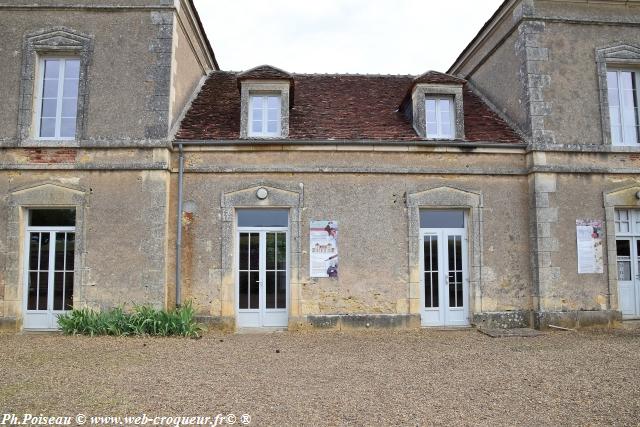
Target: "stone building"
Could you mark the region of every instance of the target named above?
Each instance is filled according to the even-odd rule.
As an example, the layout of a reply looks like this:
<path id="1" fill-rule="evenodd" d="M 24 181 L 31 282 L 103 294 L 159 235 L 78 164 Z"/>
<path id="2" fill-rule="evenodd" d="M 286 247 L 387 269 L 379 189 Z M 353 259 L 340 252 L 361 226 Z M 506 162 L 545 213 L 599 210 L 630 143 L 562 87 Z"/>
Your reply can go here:
<path id="1" fill-rule="evenodd" d="M 0 248 L 0 325 L 12 329 L 55 329 L 55 315 L 71 307 L 107 307 L 134 303 L 170 307 L 190 299 L 202 321 L 225 328 L 252 327 L 302 328 L 464 326 L 475 324 L 512 327 L 609 325 L 640 316 L 640 132 L 638 110 L 640 76 L 640 1 L 506 0 L 446 72 L 407 76 L 292 74 L 267 64 L 240 73 L 220 70 L 191 0 L 104 0 L 100 5 L 62 0 L 20 1 L 0 5 L 1 50 L 7 59 L 0 64 L 0 87 L 5 101 L 0 109 L 0 195 Z"/>

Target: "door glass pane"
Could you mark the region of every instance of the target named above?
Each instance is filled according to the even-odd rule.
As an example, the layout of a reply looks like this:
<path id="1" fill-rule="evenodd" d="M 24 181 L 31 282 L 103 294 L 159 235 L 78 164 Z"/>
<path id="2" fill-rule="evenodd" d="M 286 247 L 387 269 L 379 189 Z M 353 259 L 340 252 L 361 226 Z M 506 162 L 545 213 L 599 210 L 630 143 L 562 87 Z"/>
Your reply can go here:
<path id="1" fill-rule="evenodd" d="M 75 263 L 74 261 L 75 255 L 75 233 L 66 233 L 67 238 L 66 249 L 66 264 L 65 266 L 67 271 L 73 271 Z"/>
<path id="2" fill-rule="evenodd" d="M 48 310 L 48 276 L 49 276 L 48 272 L 41 272 L 37 274 L 39 278 L 38 281 L 38 299 L 37 310 Z"/>
<path id="3" fill-rule="evenodd" d="M 29 272 L 28 279 L 28 304 L 27 306 L 28 310 L 37 310 L 37 290 L 38 272 Z"/>
<path id="4" fill-rule="evenodd" d="M 631 256 L 630 249 L 630 241 L 628 240 L 617 240 L 616 243 L 617 256 L 620 257 L 629 257 Z"/>
<path id="5" fill-rule="evenodd" d="M 60 226 L 75 226 L 75 209 L 31 209 L 29 212 L 29 225 L 34 226 L 53 226 L 51 227 Z"/>
<path id="6" fill-rule="evenodd" d="M 38 259 L 39 261 L 39 249 L 41 234 L 36 232 L 32 232 L 30 238 L 29 261 L 29 270 L 37 270 L 39 264 Z"/>
<path id="7" fill-rule="evenodd" d="M 249 284 L 249 308 L 254 309 L 259 309 L 259 271 L 251 271 L 249 274 L 250 281 Z"/>
<path id="8" fill-rule="evenodd" d="M 266 270 L 275 270 L 276 264 L 276 237 L 275 233 L 266 233 Z"/>
<path id="9" fill-rule="evenodd" d="M 462 251 L 461 247 L 462 237 L 458 235 L 459 236 L 448 236 L 448 251 L 449 269 L 448 273 L 449 287 L 449 307 L 463 307 L 463 283 L 462 260 Z"/>
<path id="10" fill-rule="evenodd" d="M 73 296 L 74 272 L 67 272 L 65 275 L 65 282 L 64 305 L 64 310 L 73 310 Z"/>
<path id="11" fill-rule="evenodd" d="M 239 242 L 239 270 L 248 270 L 249 250 L 249 233 L 240 233 Z"/>
<path id="12" fill-rule="evenodd" d="M 276 308 L 276 271 L 266 271 L 266 308 L 272 309 Z"/>
<path id="13" fill-rule="evenodd" d="M 250 269 L 256 272 L 259 268 L 259 233 L 250 233 L 249 236 L 250 245 L 249 247 Z"/>
<path id="14" fill-rule="evenodd" d="M 287 302 L 287 288 L 286 275 L 286 271 L 277 271 L 277 295 L 276 299 L 277 303 L 277 309 L 286 309 L 287 307 L 286 300 Z"/>
<path id="15" fill-rule="evenodd" d="M 425 303 L 425 308 L 435 308 L 439 307 L 439 287 L 438 254 L 438 238 L 434 235 L 425 235 L 423 244 L 424 254 L 424 267 Z"/>
<path id="16" fill-rule="evenodd" d="M 617 256 L 617 260 L 618 280 L 623 281 L 631 281 L 631 255 L 630 240 L 617 240 L 616 243 Z"/>
<path id="17" fill-rule="evenodd" d="M 248 272 L 244 271 L 239 271 L 239 309 L 249 309 L 248 298 Z"/>
<path id="18" fill-rule="evenodd" d="M 276 246 L 277 250 L 276 252 L 277 270 L 287 270 L 286 261 L 287 257 L 286 253 L 287 249 L 286 233 L 277 233 L 276 240 Z"/>
<path id="19" fill-rule="evenodd" d="M 54 262 L 55 267 L 54 267 L 56 271 L 64 271 L 65 269 L 66 253 L 65 248 L 66 250 L 66 233 L 58 232 L 56 234 L 56 238 L 54 252 L 55 250 L 54 256 L 55 264 Z"/>
<path id="20" fill-rule="evenodd" d="M 39 270 L 48 270 L 49 266 L 49 253 L 50 237 L 50 233 L 41 233 L 40 249 L 39 266 Z"/>
<path id="21" fill-rule="evenodd" d="M 237 209 L 238 221 L 238 227 L 288 227 L 288 209 Z"/>
<path id="22" fill-rule="evenodd" d="M 55 272 L 54 275 L 54 279 L 53 302 L 53 310 L 63 310 L 64 296 L 64 272 Z"/>
<path id="23" fill-rule="evenodd" d="M 464 228 L 464 211 L 462 210 L 429 209 L 420 210 L 420 228 Z"/>
<path id="24" fill-rule="evenodd" d="M 625 261 L 623 260 L 618 260 L 618 280 L 623 281 L 630 281 L 631 279 L 631 264 L 630 260 Z"/>

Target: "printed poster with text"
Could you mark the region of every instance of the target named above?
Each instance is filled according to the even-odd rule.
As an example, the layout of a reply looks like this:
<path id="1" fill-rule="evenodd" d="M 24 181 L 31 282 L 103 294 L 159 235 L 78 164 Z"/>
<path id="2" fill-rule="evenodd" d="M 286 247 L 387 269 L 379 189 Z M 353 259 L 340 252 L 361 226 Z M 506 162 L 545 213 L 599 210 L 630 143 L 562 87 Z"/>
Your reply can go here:
<path id="1" fill-rule="evenodd" d="M 325 277 L 338 278 L 338 250 L 337 246 L 338 230 L 338 223 L 335 221 L 311 221 L 310 226 L 310 277 Z"/>
<path id="2" fill-rule="evenodd" d="M 594 220 L 576 219 L 577 244 L 578 274 L 585 274 L 603 273 L 603 246 L 602 242 L 603 230 L 603 221 L 599 220 Z"/>

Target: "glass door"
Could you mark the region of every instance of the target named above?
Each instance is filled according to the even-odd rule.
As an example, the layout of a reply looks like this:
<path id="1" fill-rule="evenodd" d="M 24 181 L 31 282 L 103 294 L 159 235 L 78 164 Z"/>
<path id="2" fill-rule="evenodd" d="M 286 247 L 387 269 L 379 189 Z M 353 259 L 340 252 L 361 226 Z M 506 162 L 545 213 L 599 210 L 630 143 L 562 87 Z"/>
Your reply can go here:
<path id="1" fill-rule="evenodd" d="M 423 229 L 421 235 L 422 242 L 421 249 L 421 265 L 422 275 L 421 279 L 422 313 L 422 326 L 465 326 L 469 325 L 468 306 L 467 249 L 465 234 L 465 229 Z"/>
<path id="2" fill-rule="evenodd" d="M 238 269 L 237 273 L 238 317 L 238 327 L 286 327 L 288 322 L 288 231 L 284 229 L 252 229 L 240 228 L 238 235 Z"/>
<path id="3" fill-rule="evenodd" d="M 640 318 L 640 210 L 634 209 L 615 209 L 615 218 L 616 244 L 618 294 L 618 306 L 623 315 L 623 319 L 635 319 Z"/>
<path id="4" fill-rule="evenodd" d="M 619 292 L 619 303 L 621 312 L 625 318 L 635 318 L 640 316 L 640 238 L 634 237 L 630 238 L 619 238 L 616 240 L 617 262 L 617 273 Z"/>
<path id="5" fill-rule="evenodd" d="M 25 329 L 57 329 L 57 316 L 73 307 L 74 260 L 75 240 L 75 228 L 60 228 L 55 230 L 35 227 L 27 231 L 27 250 L 25 276 L 25 295 L 26 307 L 23 325 Z"/>

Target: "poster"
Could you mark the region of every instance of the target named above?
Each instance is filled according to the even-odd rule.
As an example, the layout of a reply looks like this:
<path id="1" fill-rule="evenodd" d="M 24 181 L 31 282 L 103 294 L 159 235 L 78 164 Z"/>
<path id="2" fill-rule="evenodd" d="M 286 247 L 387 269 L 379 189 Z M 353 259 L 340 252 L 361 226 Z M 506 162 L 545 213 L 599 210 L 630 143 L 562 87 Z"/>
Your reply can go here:
<path id="1" fill-rule="evenodd" d="M 338 278 L 338 250 L 337 246 L 338 230 L 338 225 L 336 221 L 311 221 L 310 226 L 310 277 L 325 277 Z"/>
<path id="2" fill-rule="evenodd" d="M 578 272 L 580 274 L 603 273 L 603 247 L 602 243 L 603 231 L 603 222 L 600 220 L 576 220 L 577 244 Z"/>

